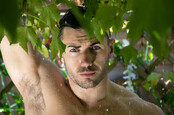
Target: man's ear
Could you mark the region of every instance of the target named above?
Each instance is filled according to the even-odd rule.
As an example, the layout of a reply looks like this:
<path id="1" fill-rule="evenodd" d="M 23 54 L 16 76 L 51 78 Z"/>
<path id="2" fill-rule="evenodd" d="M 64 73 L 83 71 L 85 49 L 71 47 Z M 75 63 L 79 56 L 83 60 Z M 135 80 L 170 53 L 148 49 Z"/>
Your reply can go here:
<path id="1" fill-rule="evenodd" d="M 113 57 L 114 51 L 114 47 L 115 39 L 110 39 L 109 44 L 109 58 L 111 59 Z"/>

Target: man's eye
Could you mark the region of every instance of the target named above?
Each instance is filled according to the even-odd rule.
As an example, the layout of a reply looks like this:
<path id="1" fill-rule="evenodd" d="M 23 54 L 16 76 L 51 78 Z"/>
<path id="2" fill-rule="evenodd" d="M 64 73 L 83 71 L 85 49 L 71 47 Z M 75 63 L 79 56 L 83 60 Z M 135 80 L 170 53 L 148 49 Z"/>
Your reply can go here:
<path id="1" fill-rule="evenodd" d="M 71 49 L 70 52 L 77 52 L 79 50 L 77 49 L 73 48 L 75 49 Z"/>
<path id="2" fill-rule="evenodd" d="M 93 46 L 92 49 L 95 50 L 99 50 L 101 48 L 98 46 Z"/>

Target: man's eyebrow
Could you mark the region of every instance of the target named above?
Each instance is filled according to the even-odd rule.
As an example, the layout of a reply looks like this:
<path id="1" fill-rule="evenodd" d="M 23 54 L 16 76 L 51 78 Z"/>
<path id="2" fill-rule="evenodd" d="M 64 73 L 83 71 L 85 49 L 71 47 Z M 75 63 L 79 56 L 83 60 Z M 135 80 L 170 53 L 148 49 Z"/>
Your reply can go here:
<path id="1" fill-rule="evenodd" d="M 102 44 L 98 41 L 93 43 L 89 46 L 92 46 L 96 44 Z"/>
<path id="2" fill-rule="evenodd" d="M 68 49 L 70 47 L 76 48 L 80 48 L 81 46 L 72 45 L 68 45 Z"/>

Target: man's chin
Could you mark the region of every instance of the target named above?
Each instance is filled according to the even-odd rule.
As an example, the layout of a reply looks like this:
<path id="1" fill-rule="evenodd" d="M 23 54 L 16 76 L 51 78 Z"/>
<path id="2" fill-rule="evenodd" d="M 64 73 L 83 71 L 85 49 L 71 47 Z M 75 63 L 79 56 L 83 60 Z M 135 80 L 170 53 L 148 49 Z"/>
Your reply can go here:
<path id="1" fill-rule="evenodd" d="M 86 79 L 82 82 L 83 81 L 76 81 L 75 83 L 80 87 L 85 89 L 92 88 L 96 87 L 102 80 L 98 80 L 97 82 L 97 80 L 93 80 L 90 78 L 84 78 Z"/>

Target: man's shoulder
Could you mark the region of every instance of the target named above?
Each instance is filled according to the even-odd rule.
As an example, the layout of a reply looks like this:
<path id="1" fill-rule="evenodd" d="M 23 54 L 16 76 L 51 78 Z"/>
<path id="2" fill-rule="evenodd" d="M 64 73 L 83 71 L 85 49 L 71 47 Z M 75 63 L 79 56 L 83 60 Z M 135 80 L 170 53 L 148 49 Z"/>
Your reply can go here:
<path id="1" fill-rule="evenodd" d="M 121 98 L 125 99 L 124 98 L 126 99 L 129 98 L 139 98 L 136 94 L 128 90 L 122 86 L 115 83 L 111 82 L 112 89 L 112 93 L 114 97 Z"/>
<path id="2" fill-rule="evenodd" d="M 117 84 L 112 85 L 114 86 L 114 90 L 115 90 L 113 97 L 114 99 L 112 100 L 117 101 L 123 105 L 129 110 L 136 114 L 147 115 L 151 114 L 156 115 L 164 115 L 164 114 L 160 108 L 156 105 L 146 101 L 140 98 L 139 96 L 123 87 Z"/>

